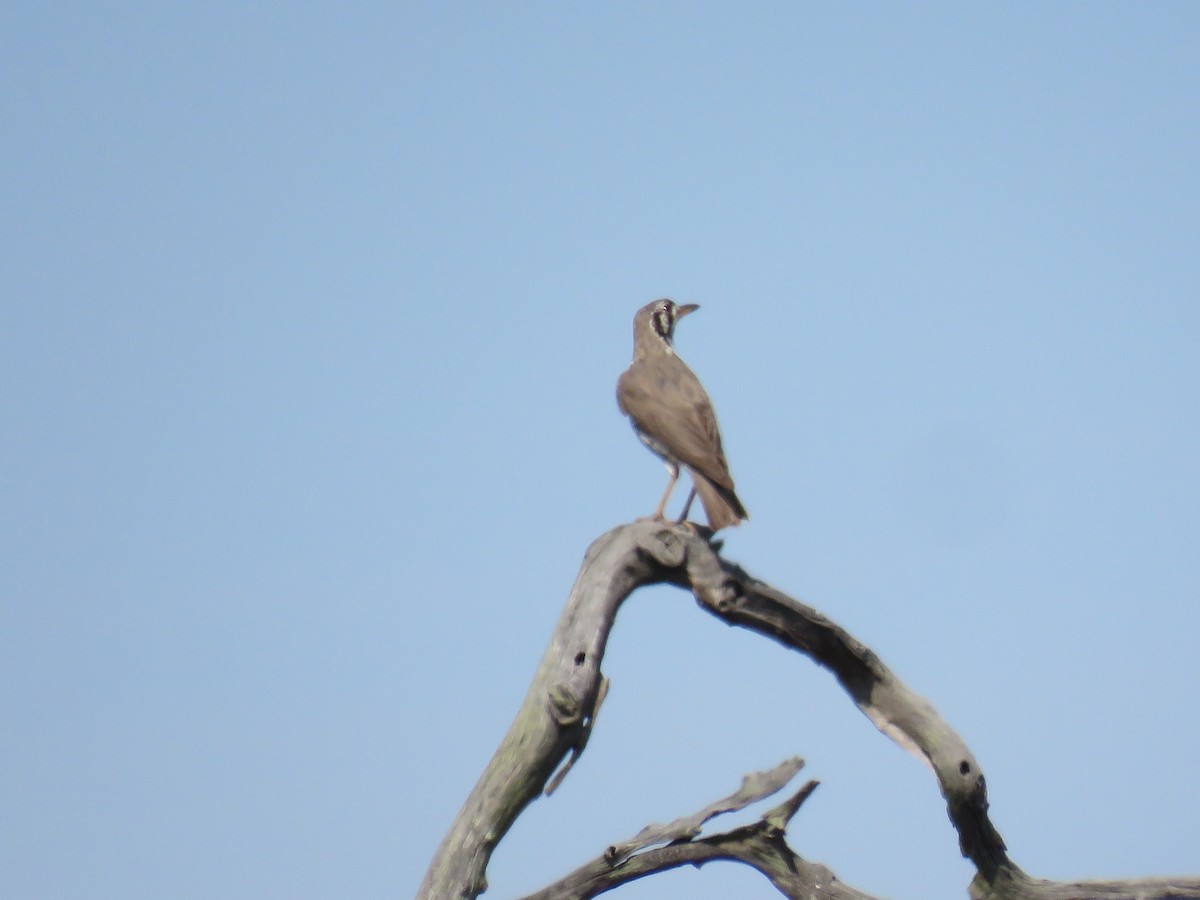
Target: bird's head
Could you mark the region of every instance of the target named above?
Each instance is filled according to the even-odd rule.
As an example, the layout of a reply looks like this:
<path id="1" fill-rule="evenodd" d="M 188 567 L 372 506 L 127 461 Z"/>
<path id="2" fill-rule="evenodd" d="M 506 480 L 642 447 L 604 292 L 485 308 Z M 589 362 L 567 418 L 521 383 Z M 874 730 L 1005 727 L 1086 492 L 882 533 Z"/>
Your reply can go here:
<path id="1" fill-rule="evenodd" d="M 664 298 L 652 302 L 641 308 L 635 316 L 634 325 L 635 344 L 646 340 L 655 339 L 660 340 L 669 347 L 672 345 L 675 324 L 684 317 L 700 308 L 697 304 L 677 304 L 672 300 Z"/>

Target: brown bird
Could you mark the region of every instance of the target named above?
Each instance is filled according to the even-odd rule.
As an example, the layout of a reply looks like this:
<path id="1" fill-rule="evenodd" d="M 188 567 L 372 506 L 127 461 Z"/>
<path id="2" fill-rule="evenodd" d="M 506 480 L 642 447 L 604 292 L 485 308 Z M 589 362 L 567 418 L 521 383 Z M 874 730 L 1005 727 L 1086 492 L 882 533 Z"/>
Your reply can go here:
<path id="1" fill-rule="evenodd" d="M 749 517 L 735 493 L 712 404 L 699 379 L 673 350 L 674 329 L 678 320 L 700 308 L 695 304 L 676 305 L 671 299 L 660 299 L 641 308 L 634 317 L 634 347 L 632 363 L 617 382 L 618 407 L 631 419 L 635 431 L 646 446 L 666 463 L 671 478 L 654 514 L 655 519 L 664 519 L 664 509 L 682 466 L 689 471 L 695 486 L 679 521 L 685 518 L 693 496 L 698 492 L 706 512 L 710 528 L 715 531 Z"/>

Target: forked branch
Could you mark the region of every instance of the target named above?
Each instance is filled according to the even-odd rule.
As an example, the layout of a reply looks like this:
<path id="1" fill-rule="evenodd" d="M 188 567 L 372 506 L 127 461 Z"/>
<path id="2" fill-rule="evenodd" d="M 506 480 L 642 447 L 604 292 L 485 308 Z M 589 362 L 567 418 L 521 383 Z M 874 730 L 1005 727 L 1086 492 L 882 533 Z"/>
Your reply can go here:
<path id="1" fill-rule="evenodd" d="M 830 670 L 861 711 L 888 737 L 926 761 L 933 771 L 959 839 L 960 850 L 977 868 L 969 891 L 976 900 L 1177 900 L 1200 897 L 1200 878 L 1066 883 L 1032 879 L 1009 858 L 1004 842 L 989 819 L 986 779 L 965 743 L 923 698 L 904 685 L 871 650 L 821 614 L 721 559 L 715 547 L 687 527 L 642 520 L 613 529 L 593 542 L 532 684 L 514 722 L 435 855 L 418 896 L 422 898 L 473 898 L 486 888 L 485 871 L 491 852 L 526 805 L 539 794 L 569 753 L 574 761 L 586 743 L 602 687 L 600 664 L 618 607 L 633 590 L 646 583 L 667 582 L 689 589 L 703 608 L 730 624 L 753 630 L 805 655 Z M 737 830 L 713 839 L 690 840 L 635 854 L 622 864 L 650 865 L 654 858 L 714 852 L 706 840 L 724 839 L 723 850 L 737 844 Z M 675 865 L 703 860 L 681 859 Z"/>
<path id="2" fill-rule="evenodd" d="M 738 792 L 690 816 L 684 817 L 666 826 L 650 825 L 629 841 L 609 847 L 605 853 L 524 900 L 576 900 L 593 897 L 634 880 L 685 865 L 699 866 L 718 860 L 742 862 L 763 874 L 784 896 L 798 900 L 874 900 L 870 897 L 840 882 L 826 867 L 805 861 L 791 850 L 785 841 L 786 825 L 817 786 L 817 781 L 810 781 L 752 824 L 697 839 L 702 824 L 718 814 L 735 811 L 784 788 L 803 763 L 793 758 L 768 771 L 747 776 Z"/>

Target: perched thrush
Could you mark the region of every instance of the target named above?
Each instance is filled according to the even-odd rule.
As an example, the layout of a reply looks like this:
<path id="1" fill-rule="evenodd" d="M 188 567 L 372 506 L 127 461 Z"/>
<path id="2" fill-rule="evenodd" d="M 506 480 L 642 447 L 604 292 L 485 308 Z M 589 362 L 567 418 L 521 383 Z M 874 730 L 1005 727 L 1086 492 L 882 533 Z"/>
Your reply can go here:
<path id="1" fill-rule="evenodd" d="M 641 308 L 634 317 L 634 347 L 632 363 L 617 381 L 617 398 L 620 409 L 631 419 L 635 431 L 646 446 L 664 461 L 671 476 L 653 517 L 661 520 L 682 466 L 690 473 L 711 527 L 715 531 L 749 517 L 735 493 L 712 404 L 700 381 L 673 349 L 674 328 L 678 320 L 699 308 L 694 304 L 678 305 L 669 299 L 660 299 Z M 682 520 L 692 501 L 690 496 Z"/>

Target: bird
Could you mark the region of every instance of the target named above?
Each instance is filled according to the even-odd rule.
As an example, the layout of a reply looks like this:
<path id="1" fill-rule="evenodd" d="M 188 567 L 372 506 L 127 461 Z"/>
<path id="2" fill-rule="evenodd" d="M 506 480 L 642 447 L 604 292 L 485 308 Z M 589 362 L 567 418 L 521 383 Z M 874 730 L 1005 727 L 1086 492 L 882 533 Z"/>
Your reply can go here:
<path id="1" fill-rule="evenodd" d="M 668 466 L 669 481 L 652 519 L 664 520 L 664 510 L 682 467 L 690 473 L 694 486 L 679 521 L 683 522 L 697 492 L 704 508 L 712 532 L 748 519 L 748 513 L 737 496 L 724 452 L 713 406 L 700 380 L 674 351 L 674 331 L 678 321 L 700 308 L 697 304 L 678 304 L 666 298 L 653 301 L 637 311 L 633 321 L 634 342 L 632 363 L 617 379 L 617 406 L 629 418 L 639 439 Z"/>

